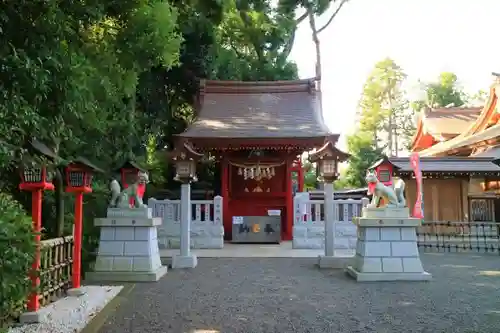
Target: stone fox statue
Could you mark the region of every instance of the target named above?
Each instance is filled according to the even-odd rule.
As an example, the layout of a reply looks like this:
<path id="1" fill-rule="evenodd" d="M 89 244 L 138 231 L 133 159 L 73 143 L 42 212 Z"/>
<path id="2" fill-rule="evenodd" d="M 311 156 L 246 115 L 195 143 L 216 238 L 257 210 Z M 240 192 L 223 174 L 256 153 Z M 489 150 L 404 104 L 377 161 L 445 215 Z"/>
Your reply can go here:
<path id="1" fill-rule="evenodd" d="M 127 188 L 122 191 L 119 182 L 115 179 L 112 180 L 110 184 L 111 198 L 109 205 L 109 207 L 116 208 L 130 208 L 129 200 L 130 196 L 134 198 L 134 207 L 138 208 L 147 206 L 143 202 L 142 197 L 137 194 L 138 184 L 145 184 L 149 182 L 149 178 L 146 172 L 139 171 L 138 176 L 136 181 Z"/>
<path id="2" fill-rule="evenodd" d="M 368 185 L 368 192 L 373 195 L 372 200 L 368 207 L 374 208 L 378 206 L 378 203 L 381 198 L 385 198 L 388 203 L 387 207 L 406 207 L 406 201 L 404 196 L 405 184 L 403 180 L 399 179 L 395 185 L 394 189 L 383 184 L 379 181 L 375 173 L 371 171 L 368 171 L 365 179 Z"/>

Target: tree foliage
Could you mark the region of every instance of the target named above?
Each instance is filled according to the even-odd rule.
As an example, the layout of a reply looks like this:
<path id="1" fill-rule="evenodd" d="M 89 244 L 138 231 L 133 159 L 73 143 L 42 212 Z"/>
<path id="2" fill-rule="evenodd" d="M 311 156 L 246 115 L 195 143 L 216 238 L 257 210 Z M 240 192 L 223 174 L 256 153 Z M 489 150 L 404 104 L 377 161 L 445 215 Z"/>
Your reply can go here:
<path id="1" fill-rule="evenodd" d="M 429 107 L 433 108 L 450 106 L 459 107 L 464 106 L 470 99 L 459 84 L 457 75 L 451 72 L 443 72 L 438 77 L 436 81 L 432 82 L 422 83 L 422 89 L 424 92 L 425 98 L 422 100 L 417 100 L 412 103 L 412 107 L 418 112 L 424 107 Z"/>
<path id="2" fill-rule="evenodd" d="M 0 250 L 1 254 L 0 259 L 0 332 L 8 320 L 10 315 L 18 312 L 23 309 L 27 294 L 31 291 L 31 281 L 21 277 L 26 277 L 30 270 L 33 261 L 35 248 L 34 235 L 32 231 L 32 221 L 20 204 L 9 195 L 0 192 L 0 209 L 2 213 L 0 216 Z"/>

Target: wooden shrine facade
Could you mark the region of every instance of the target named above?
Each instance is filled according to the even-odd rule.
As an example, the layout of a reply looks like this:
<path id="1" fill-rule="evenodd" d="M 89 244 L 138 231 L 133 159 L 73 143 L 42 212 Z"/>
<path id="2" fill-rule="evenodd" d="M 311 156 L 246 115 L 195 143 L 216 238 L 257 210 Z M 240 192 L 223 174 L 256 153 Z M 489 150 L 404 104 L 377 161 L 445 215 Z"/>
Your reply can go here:
<path id="1" fill-rule="evenodd" d="M 291 241 L 293 222 L 293 192 L 303 190 L 303 178 L 300 157 L 303 153 L 323 146 L 328 141 L 336 144 L 339 135 L 331 134 L 324 122 L 321 109 L 320 94 L 316 87 L 316 80 L 306 80 L 263 82 L 208 81 L 201 81 L 195 120 L 185 131 L 179 135 L 177 145 L 188 143 L 191 148 L 197 151 L 216 158 L 220 162 L 221 172 L 221 194 L 223 198 L 223 222 L 226 239 L 230 239 L 232 230 L 232 219 L 236 216 L 266 216 L 271 211 L 280 211 L 282 223 L 282 239 Z"/>
<path id="2" fill-rule="evenodd" d="M 500 218 L 500 210 L 496 214 L 494 204 L 484 199 L 493 197 L 483 191 L 485 179 L 497 179 L 500 175 L 500 167 L 494 164 L 490 158 L 454 157 L 439 158 L 427 157 L 420 157 L 420 166 L 423 176 L 424 216 L 426 221 L 485 221 L 490 222 L 495 220 L 495 216 Z M 388 165 L 394 175 L 404 180 L 406 184 L 405 194 L 409 207 L 413 207 L 416 199 L 416 183 L 409 159 L 405 157 L 396 157 L 392 158 L 385 158 L 382 164 Z"/>
<path id="3" fill-rule="evenodd" d="M 422 114 L 417 124 L 417 130 L 413 142 L 413 151 L 419 151 L 424 177 L 424 212 L 426 220 L 453 221 L 471 221 L 500 222 L 500 167 L 497 165 L 500 157 L 500 116 L 497 106 L 498 96 L 500 92 L 500 75 L 493 73 L 494 78 L 489 90 L 489 96 L 484 106 L 480 108 L 443 108 L 436 110 L 428 110 Z M 389 158 L 390 162 L 397 166 L 394 172 L 404 178 L 411 178 L 408 158 Z M 412 203 L 414 194 L 414 181 L 409 179 L 407 193 Z"/>

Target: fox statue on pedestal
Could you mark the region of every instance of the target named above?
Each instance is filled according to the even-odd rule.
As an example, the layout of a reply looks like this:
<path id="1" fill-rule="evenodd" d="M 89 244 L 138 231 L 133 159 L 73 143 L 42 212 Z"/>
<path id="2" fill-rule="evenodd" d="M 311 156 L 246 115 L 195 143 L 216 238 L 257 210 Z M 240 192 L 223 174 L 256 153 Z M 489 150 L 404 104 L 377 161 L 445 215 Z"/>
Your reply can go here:
<path id="1" fill-rule="evenodd" d="M 384 198 L 387 203 L 386 207 L 401 208 L 406 207 L 406 200 L 404 195 L 405 185 L 404 181 L 400 179 L 395 183 L 394 188 L 386 186 L 379 181 L 376 174 L 372 171 L 367 171 L 365 179 L 368 185 L 368 194 L 372 194 L 372 200 L 368 207 L 371 208 L 377 208 L 379 204 L 380 199 Z"/>
<path id="2" fill-rule="evenodd" d="M 139 184 L 147 184 L 149 181 L 149 175 L 145 172 L 139 171 L 136 181 L 128 187 L 122 191 L 119 182 L 115 179 L 112 180 L 110 184 L 111 198 L 109 205 L 110 208 L 131 208 L 129 202 L 130 197 L 134 198 L 134 208 L 138 208 L 147 207 L 143 202 L 142 198 L 137 192 Z"/>

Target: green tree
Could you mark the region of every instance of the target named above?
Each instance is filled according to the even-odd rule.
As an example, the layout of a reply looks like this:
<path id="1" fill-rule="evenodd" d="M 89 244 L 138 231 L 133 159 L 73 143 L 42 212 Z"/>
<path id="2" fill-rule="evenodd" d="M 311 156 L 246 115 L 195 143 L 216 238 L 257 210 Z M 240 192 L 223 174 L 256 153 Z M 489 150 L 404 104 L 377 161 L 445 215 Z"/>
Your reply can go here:
<path id="1" fill-rule="evenodd" d="M 460 87 L 457 75 L 451 72 L 442 72 L 434 82 L 421 83 L 422 89 L 425 94 L 425 98 L 423 99 L 412 102 L 412 107 L 417 113 L 425 107 L 430 107 L 434 108 L 451 106 L 460 107 L 466 104 L 470 99 L 464 91 L 462 87 Z M 481 93 L 478 93 L 477 98 L 481 97 Z"/>
<path id="2" fill-rule="evenodd" d="M 366 183 L 364 179 L 366 174 L 366 170 L 378 160 L 382 157 L 383 152 L 382 149 L 377 147 L 376 143 L 373 139 L 371 133 L 361 131 L 348 137 L 347 140 L 348 150 L 351 155 L 348 166 L 345 173 L 344 179 L 344 183 L 347 187 L 356 188 L 366 186 Z"/>
<path id="3" fill-rule="evenodd" d="M 360 131 L 370 133 L 372 139 L 375 143 L 375 147 L 384 149 L 387 155 L 397 155 L 398 153 L 413 134 L 414 128 L 408 125 L 411 124 L 411 115 L 408 111 L 408 103 L 403 86 L 406 75 L 400 67 L 390 58 L 386 58 L 376 64 L 374 69 L 366 80 L 361 98 L 359 104 L 358 118 Z"/>

